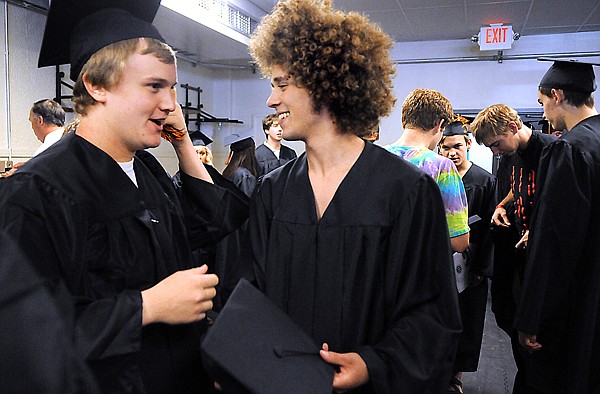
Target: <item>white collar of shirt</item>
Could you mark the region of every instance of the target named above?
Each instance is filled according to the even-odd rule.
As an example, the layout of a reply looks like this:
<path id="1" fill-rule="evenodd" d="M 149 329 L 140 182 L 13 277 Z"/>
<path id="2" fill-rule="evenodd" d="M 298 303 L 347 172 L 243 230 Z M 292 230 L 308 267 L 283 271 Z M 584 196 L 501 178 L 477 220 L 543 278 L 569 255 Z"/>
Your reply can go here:
<path id="1" fill-rule="evenodd" d="M 118 162 L 119 165 L 126 174 L 132 181 L 136 186 L 137 187 L 138 186 L 133 164 L 134 164 L 134 159 L 130 160 L 132 161 L 124 162 Z"/>
<path id="2" fill-rule="evenodd" d="M 61 127 L 47 134 L 42 145 L 38 147 L 33 155 L 34 156 L 36 156 L 50 147 L 50 146 L 59 141 L 62 136 L 64 132 L 64 128 Z"/>
<path id="3" fill-rule="evenodd" d="M 265 142 L 264 145 L 272 151 L 277 158 L 278 160 L 280 157 L 280 150 L 276 150 L 274 149 Z"/>

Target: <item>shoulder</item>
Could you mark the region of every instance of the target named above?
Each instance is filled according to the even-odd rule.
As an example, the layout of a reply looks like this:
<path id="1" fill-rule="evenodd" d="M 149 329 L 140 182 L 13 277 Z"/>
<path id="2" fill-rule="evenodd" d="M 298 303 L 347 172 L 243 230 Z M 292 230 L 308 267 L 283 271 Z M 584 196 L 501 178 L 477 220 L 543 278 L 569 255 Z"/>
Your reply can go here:
<path id="1" fill-rule="evenodd" d="M 256 149 L 256 152 L 259 153 L 263 152 L 268 149 L 265 145 L 261 143 Z"/>

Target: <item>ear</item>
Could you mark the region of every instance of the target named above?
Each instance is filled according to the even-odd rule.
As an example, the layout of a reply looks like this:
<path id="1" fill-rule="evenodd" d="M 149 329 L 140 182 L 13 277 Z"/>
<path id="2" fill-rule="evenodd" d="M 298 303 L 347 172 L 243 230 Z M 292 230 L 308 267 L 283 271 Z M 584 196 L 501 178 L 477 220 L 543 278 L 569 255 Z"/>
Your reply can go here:
<path id="1" fill-rule="evenodd" d="M 467 152 L 468 151 L 471 149 L 472 144 L 472 140 L 469 138 L 466 143 Z"/>
<path id="2" fill-rule="evenodd" d="M 40 125 L 44 124 L 44 118 L 40 115 L 38 115 L 36 119 L 37 124 Z"/>
<path id="3" fill-rule="evenodd" d="M 555 88 L 551 89 L 552 99 L 556 102 L 554 103 L 559 104 L 565 100 L 565 98 L 564 91 L 561 89 L 553 89 Z"/>
<path id="4" fill-rule="evenodd" d="M 89 79 L 87 73 L 82 76 L 83 83 L 89 95 L 95 100 L 99 102 L 106 102 L 106 96 L 107 90 L 103 87 L 92 84 Z"/>
<path id="5" fill-rule="evenodd" d="M 508 127 L 510 131 L 513 135 L 517 134 L 518 130 L 518 128 L 516 122 L 512 121 L 511 120 L 508 124 Z"/>

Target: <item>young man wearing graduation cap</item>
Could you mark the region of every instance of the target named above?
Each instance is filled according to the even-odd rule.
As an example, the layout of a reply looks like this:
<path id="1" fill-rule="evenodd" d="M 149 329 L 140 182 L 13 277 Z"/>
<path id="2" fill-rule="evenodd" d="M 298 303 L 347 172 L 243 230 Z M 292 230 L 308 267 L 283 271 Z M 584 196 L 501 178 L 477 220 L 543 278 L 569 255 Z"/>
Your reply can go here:
<path id="1" fill-rule="evenodd" d="M 54 296 L 65 304 L 72 297 L 76 306 L 75 341 L 79 353 L 93 372 L 103 392 L 200 393 L 206 386 L 199 353 L 199 338 L 204 329 L 203 319 L 215 294 L 216 276 L 206 274 L 207 267 L 194 267 L 190 249 L 215 242 L 247 218 L 246 197 L 217 186 L 194 152 L 181 111 L 175 100 L 176 69 L 174 54 L 151 23 L 159 6 L 159 1 L 93 1 L 55 0 L 51 2 L 40 58 L 40 66 L 71 63 L 71 78 L 75 81 L 73 99 L 80 120 L 76 133 L 70 133 L 45 154 L 31 160 L 4 184 L 0 207 L 0 223 L 24 245 L 29 258 L 52 287 Z M 182 173 L 182 188 L 177 190 L 157 160 L 142 149 L 159 146 L 163 130 L 175 149 Z"/>
<path id="2" fill-rule="evenodd" d="M 486 277 L 491 277 L 493 268 L 493 244 L 490 236 L 489 225 L 496 203 L 496 177 L 469 160 L 467 154 L 471 147 L 471 141 L 468 129 L 467 119 L 458 116 L 446 126 L 439 144 L 439 151 L 441 155 L 451 160 L 455 165 L 464 185 L 468 204 L 470 235 L 468 249 L 462 254 L 468 267 L 468 287 L 458 295 L 463 329 L 459 340 L 454 368 L 455 374 L 453 381 L 454 391 L 458 392 L 462 382 L 462 372 L 477 372 L 483 334 L 488 291 L 488 281 Z"/>
<path id="3" fill-rule="evenodd" d="M 528 385 L 540 392 L 596 393 L 600 391 L 600 250 L 600 233 L 597 229 L 600 217 L 600 116 L 595 108 L 592 93 L 597 88 L 592 64 L 581 62 L 556 60 L 539 83 L 538 100 L 544 111 L 544 115 L 555 129 L 566 129 L 566 133 L 547 147 L 542 154 L 538 169 L 538 184 L 530 231 L 526 267 L 515 322 L 521 344 L 532 354 L 528 372 Z"/>
<path id="4" fill-rule="evenodd" d="M 320 354 L 323 360 L 338 367 L 333 379 L 333 390 L 357 393 L 438 393 L 447 386 L 460 325 L 448 234 L 440 192 L 433 180 L 415 167 L 375 145 L 366 142 L 357 135 L 377 125 L 381 117 L 389 114 L 394 103 L 391 80 L 394 69 L 388 51 L 392 45 L 391 39 L 362 15 L 333 11 L 331 1 L 287 0 L 278 3 L 272 14 L 264 18 L 251 39 L 250 51 L 264 75 L 270 77 L 273 90 L 266 104 L 277 112 L 286 139 L 305 141 L 306 151 L 296 161 L 264 176 L 253 197 L 249 225 L 256 279 L 261 290 L 322 347 Z M 277 378 L 287 380 L 288 387 L 301 386 L 303 378 L 293 370 Z M 332 392 L 331 382 L 326 383 L 321 392 Z"/>

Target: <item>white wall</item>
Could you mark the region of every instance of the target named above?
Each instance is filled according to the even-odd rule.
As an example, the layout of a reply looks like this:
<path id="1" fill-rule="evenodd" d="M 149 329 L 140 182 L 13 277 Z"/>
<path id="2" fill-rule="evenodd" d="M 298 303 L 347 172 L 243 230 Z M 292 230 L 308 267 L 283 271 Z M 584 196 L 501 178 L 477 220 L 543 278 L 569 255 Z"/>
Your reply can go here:
<path id="1" fill-rule="evenodd" d="M 469 58 L 481 56 L 478 46 L 466 39 L 462 40 L 410 43 L 399 43 L 392 51 L 392 58 L 398 61 L 394 90 L 398 101 L 392 114 L 382 121 L 380 145 L 388 144 L 396 140 L 402 132 L 400 108 L 404 98 L 413 88 L 426 87 L 439 90 L 450 99 L 455 109 L 481 109 L 489 105 L 501 102 L 517 108 L 538 108 L 536 93 L 537 84 L 550 64 L 533 60 L 475 61 L 417 64 L 424 59 Z M 39 145 L 32 132 L 27 118 L 30 105 L 39 98 L 54 97 L 54 67 L 37 69 L 37 59 L 46 17 L 33 11 L 2 2 L 0 6 L 0 15 L 7 20 L 9 32 L 8 39 L 9 66 L 8 75 L 10 93 L 6 94 L 5 79 L 0 80 L 0 158 L 4 159 L 12 154 L 14 160 L 29 157 Z M 217 168 L 222 170 L 228 150 L 223 144 L 223 138 L 236 131 L 253 130 L 257 145 L 264 140 L 259 121 L 272 111 L 265 103 L 270 93 L 270 82 L 248 69 L 209 69 L 178 60 L 178 82 L 201 87 L 204 110 L 215 116 L 242 120 L 244 124 L 208 123 L 202 124 L 202 131 L 215 141 L 211 146 Z M 513 44 L 513 49 L 504 51 L 505 56 L 531 56 L 578 52 L 600 52 L 600 31 L 560 35 L 524 37 Z M 170 145 L 166 143 L 152 151 L 172 174 L 177 171 L 177 163 Z M 489 169 L 491 156 L 487 149 L 475 146 L 471 154 L 473 160 Z M 303 152 L 303 144 L 299 142 L 287 143 L 299 153 Z M 0 31 L 0 48 L 5 49 L 4 33 Z M 184 101 L 182 88 L 178 88 L 179 102 Z M 0 69 L 6 75 L 6 64 L 2 59 Z M 10 146 L 6 135 L 9 131 L 11 136 Z M 5 5 L 9 12 L 4 15 Z"/>

